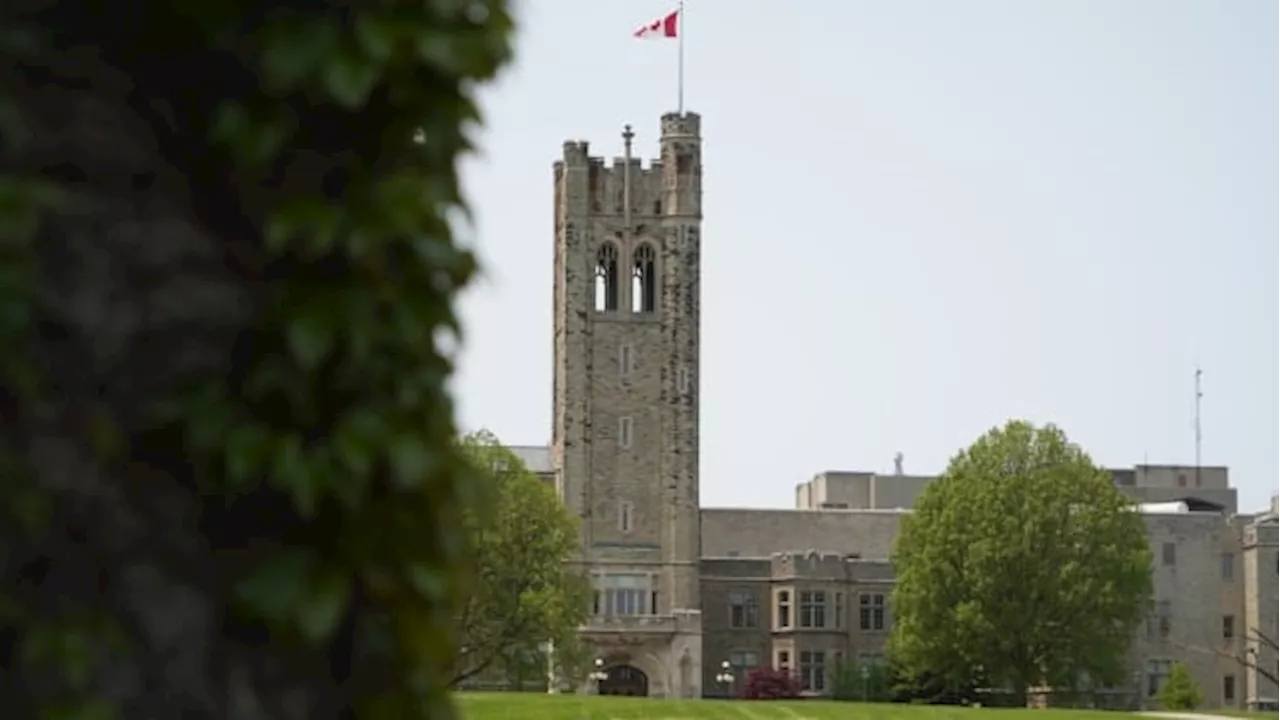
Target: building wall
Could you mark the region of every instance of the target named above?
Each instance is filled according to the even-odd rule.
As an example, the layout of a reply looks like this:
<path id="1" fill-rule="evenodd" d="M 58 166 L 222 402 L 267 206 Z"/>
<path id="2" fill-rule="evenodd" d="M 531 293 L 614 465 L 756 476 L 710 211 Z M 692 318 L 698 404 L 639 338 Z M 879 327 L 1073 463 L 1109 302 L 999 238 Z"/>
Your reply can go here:
<path id="1" fill-rule="evenodd" d="M 903 513 L 895 511 L 837 510 L 822 511 L 703 508 L 702 515 L 704 557 L 769 557 L 775 552 L 815 550 L 822 552 L 859 555 L 866 558 L 889 558 Z"/>
<path id="2" fill-rule="evenodd" d="M 1246 525 L 1242 534 L 1242 573 L 1245 590 L 1244 603 L 1244 630 L 1246 637 L 1242 649 L 1245 665 L 1243 669 L 1245 702 L 1250 707 L 1257 707 L 1261 704 L 1271 703 L 1272 710 L 1279 694 L 1275 683 L 1256 671 L 1256 667 L 1268 669 L 1272 677 L 1276 675 L 1280 662 L 1273 644 L 1277 639 L 1277 588 L 1280 581 L 1280 556 L 1277 551 L 1277 521 L 1273 497 L 1272 510 Z M 1259 639 L 1253 632 L 1259 632 L 1271 642 Z"/>
<path id="3" fill-rule="evenodd" d="M 1243 672 L 1236 658 L 1240 656 L 1244 605 L 1244 583 L 1241 577 L 1240 536 L 1242 521 L 1216 512 L 1145 516 L 1153 560 L 1154 607 L 1148 621 L 1140 628 L 1130 652 L 1130 665 L 1141 677 L 1142 696 L 1149 703 L 1172 662 L 1182 661 L 1202 688 L 1208 707 L 1235 707 L 1243 705 Z"/>

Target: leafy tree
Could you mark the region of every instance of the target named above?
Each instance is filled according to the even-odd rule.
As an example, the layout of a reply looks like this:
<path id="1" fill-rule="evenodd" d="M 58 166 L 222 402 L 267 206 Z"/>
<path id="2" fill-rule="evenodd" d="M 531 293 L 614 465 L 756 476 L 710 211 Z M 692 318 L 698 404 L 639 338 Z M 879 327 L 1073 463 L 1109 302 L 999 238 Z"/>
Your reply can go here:
<path id="1" fill-rule="evenodd" d="M 1028 687 L 1041 683 L 1073 689 L 1084 674 L 1107 683 L 1123 679 L 1123 655 L 1149 606 L 1151 593 L 1150 556 L 1143 520 L 1103 470 L 1054 426 L 1038 428 L 1024 422 L 1011 422 L 988 433 L 953 458 L 944 474 L 924 491 L 913 514 L 906 516 L 892 556 L 898 579 L 892 600 L 896 619 L 889 644 L 893 658 L 908 676 L 934 676 L 951 689 L 963 687 L 983 672 L 994 685 L 1009 688 L 1016 704 L 1024 704 Z"/>
<path id="2" fill-rule="evenodd" d="M 519 667 L 520 661 L 542 642 L 552 641 L 558 652 L 570 658 L 578 641 L 577 630 L 586 620 L 590 592 L 585 578 L 564 563 L 577 546 L 579 537 L 577 519 L 559 499 L 553 489 L 528 470 L 516 455 L 500 445 L 494 435 L 483 432 L 464 437 L 461 446 L 476 468 L 481 488 L 463 516 L 472 543 L 476 570 L 458 621 L 459 654 L 453 680 L 456 685 L 495 666 Z"/>
<path id="3" fill-rule="evenodd" d="M 450 638 L 460 594 L 458 569 L 467 564 L 458 508 L 472 469 L 458 446 L 448 385 L 458 324 L 453 300 L 473 275 L 475 261 L 454 239 L 447 218 L 463 209 L 455 166 L 478 119 L 473 93 L 509 60 L 511 24 L 505 1 L 221 2 L 10 0 L 0 6 L 0 408 L 6 430 L 0 442 L 0 706 L 12 717 L 255 718 L 405 718 L 449 715 Z"/>
<path id="4" fill-rule="evenodd" d="M 1157 694 L 1157 698 L 1163 708 L 1170 711 L 1183 710 L 1193 710 L 1200 706 L 1203 699 L 1200 687 L 1194 680 L 1185 664 L 1178 662 L 1173 665 L 1169 675 Z"/>

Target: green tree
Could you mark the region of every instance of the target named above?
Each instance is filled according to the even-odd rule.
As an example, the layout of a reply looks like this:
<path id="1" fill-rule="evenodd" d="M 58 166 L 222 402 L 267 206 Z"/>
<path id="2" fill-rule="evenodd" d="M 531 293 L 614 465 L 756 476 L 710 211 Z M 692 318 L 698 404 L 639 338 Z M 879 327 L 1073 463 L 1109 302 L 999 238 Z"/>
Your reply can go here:
<path id="1" fill-rule="evenodd" d="M 459 512 L 472 469 L 458 446 L 449 382 L 459 327 L 453 300 L 474 274 L 474 257 L 455 241 L 448 218 L 463 212 L 456 165 L 479 121 L 474 94 L 509 60 L 512 23 L 504 0 L 247 1 L 88 3 L 61 0 L 11 0 L 0 5 L 0 404 L 6 431 L 0 443 L 0 706 L 12 717 L 405 718 L 449 715 L 450 643 L 466 558 Z"/>
<path id="2" fill-rule="evenodd" d="M 892 555 L 897 581 L 892 600 L 895 617 L 890 646 L 895 662 L 908 676 L 941 678 L 952 689 L 966 686 L 980 674 L 1013 692 L 1013 702 L 1024 705 L 1028 687 L 1044 683 L 1057 688 L 1075 688 L 1084 675 L 1108 683 L 1123 679 L 1123 656 L 1137 626 L 1151 605 L 1151 559 L 1143 519 L 1102 470 L 1055 426 L 1037 428 L 1026 422 L 1012 422 L 990 431 L 952 459 L 945 473 L 923 492 L 913 514 L 906 516 Z"/>
<path id="3" fill-rule="evenodd" d="M 1163 708 L 1170 711 L 1183 710 L 1193 710 L 1200 706 L 1203 699 L 1201 689 L 1192 677 L 1185 664 L 1178 662 L 1173 665 L 1169 675 L 1157 693 L 1157 698 Z"/>
<path id="4" fill-rule="evenodd" d="M 492 433 L 480 432 L 463 438 L 461 444 L 477 471 L 480 489 L 464 515 L 476 568 L 457 625 L 459 654 L 452 682 L 461 683 L 494 667 L 519 668 L 541 643 L 551 641 L 563 657 L 572 657 L 578 629 L 586 620 L 590 590 L 584 576 L 571 570 L 565 561 L 578 548 L 578 520 L 558 498 L 554 489 L 527 469 L 518 457 L 500 445 Z"/>

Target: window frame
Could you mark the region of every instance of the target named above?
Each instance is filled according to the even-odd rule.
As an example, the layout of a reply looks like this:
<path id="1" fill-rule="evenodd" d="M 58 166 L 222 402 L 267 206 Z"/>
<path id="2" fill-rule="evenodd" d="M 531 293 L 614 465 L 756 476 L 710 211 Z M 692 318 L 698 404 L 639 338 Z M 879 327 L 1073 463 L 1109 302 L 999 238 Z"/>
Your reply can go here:
<path id="1" fill-rule="evenodd" d="M 864 632 L 881 632 L 885 630 L 887 625 L 885 609 L 886 605 L 884 593 L 876 592 L 864 592 L 859 594 L 859 629 Z"/>
<path id="2" fill-rule="evenodd" d="M 753 629 L 759 627 L 759 604 L 755 593 L 749 590 L 735 589 L 728 592 L 729 609 L 729 624 L 732 629 Z"/>
<path id="3" fill-rule="evenodd" d="M 792 629 L 790 589 L 782 589 L 775 592 L 775 624 L 778 629 Z"/>
<path id="4" fill-rule="evenodd" d="M 618 418 L 618 437 L 617 442 L 619 449 L 628 450 L 632 448 L 634 441 L 634 422 L 632 416 L 623 416 Z"/>

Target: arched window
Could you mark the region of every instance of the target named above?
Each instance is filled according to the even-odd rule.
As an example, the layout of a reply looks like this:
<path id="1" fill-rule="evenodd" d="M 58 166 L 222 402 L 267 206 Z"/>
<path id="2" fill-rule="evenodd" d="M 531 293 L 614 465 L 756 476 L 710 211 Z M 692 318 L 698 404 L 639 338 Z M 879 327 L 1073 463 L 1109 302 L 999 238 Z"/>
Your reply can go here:
<path id="1" fill-rule="evenodd" d="M 618 310 L 619 292 L 619 264 L 617 247 L 611 243 L 607 242 L 601 245 L 597 253 L 595 273 L 595 310 L 602 312 L 612 312 Z"/>
<path id="2" fill-rule="evenodd" d="M 645 243 L 638 246 L 634 252 L 632 274 L 632 311 L 638 313 L 651 313 L 655 311 L 657 285 L 655 252 L 650 244 Z"/>

